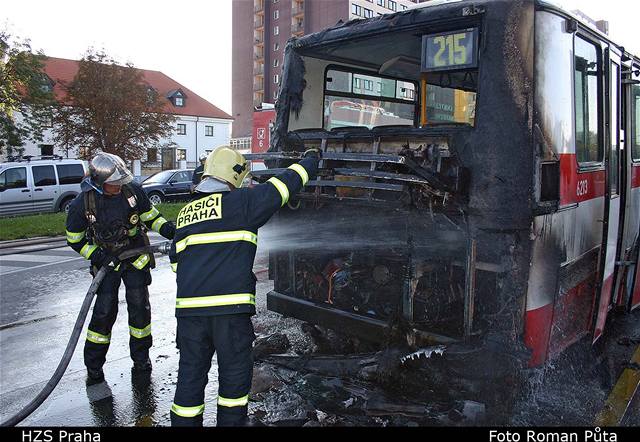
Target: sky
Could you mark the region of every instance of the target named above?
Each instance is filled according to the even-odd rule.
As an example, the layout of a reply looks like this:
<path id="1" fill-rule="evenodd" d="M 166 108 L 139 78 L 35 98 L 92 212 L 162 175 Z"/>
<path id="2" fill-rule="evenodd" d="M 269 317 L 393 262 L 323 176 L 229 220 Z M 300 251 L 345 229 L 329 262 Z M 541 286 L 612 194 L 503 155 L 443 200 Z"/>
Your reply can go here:
<path id="1" fill-rule="evenodd" d="M 138 68 L 161 71 L 228 113 L 231 114 L 231 0 L 63 0 L 50 1 L 36 0 L 3 0 L 0 9 L 0 29 L 8 29 L 10 34 L 30 39 L 33 50 L 41 50 L 48 56 L 73 59 L 80 59 L 90 46 L 103 50 L 118 61 L 131 63 Z"/>
<path id="2" fill-rule="evenodd" d="M 226 112 L 231 114 L 231 0 L 58 0 L 54 2 L 41 0 L 3 0 L 0 10 L 0 29 L 7 29 L 11 34 L 30 39 L 33 48 L 55 57 L 78 59 L 91 47 L 102 49 L 120 62 L 130 62 L 139 68 L 161 71 L 211 102 Z M 637 18 L 640 14 L 640 3 L 635 0 L 551 0 L 570 10 L 580 9 L 595 20 L 609 20 L 610 37 L 640 57 L 640 40 L 637 29 Z"/>

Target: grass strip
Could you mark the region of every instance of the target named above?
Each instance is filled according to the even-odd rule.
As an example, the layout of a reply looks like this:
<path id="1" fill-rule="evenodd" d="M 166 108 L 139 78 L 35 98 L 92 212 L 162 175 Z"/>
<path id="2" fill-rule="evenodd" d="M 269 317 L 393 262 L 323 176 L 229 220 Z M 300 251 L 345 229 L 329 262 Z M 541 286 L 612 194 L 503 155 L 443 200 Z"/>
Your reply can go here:
<path id="1" fill-rule="evenodd" d="M 48 237 L 65 235 L 65 226 L 66 214 L 62 213 L 45 213 L 47 214 L 29 215 L 0 218 L 0 241 L 35 238 L 38 237 Z M 178 212 L 184 205 L 184 203 L 167 203 L 158 205 L 158 209 L 167 220 L 175 221 Z"/>

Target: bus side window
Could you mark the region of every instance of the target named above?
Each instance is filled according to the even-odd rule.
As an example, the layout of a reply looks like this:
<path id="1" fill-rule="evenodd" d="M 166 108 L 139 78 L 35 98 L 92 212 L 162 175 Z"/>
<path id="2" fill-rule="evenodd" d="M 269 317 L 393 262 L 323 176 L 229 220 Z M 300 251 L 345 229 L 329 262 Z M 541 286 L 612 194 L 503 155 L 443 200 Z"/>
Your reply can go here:
<path id="1" fill-rule="evenodd" d="M 634 162 L 640 162 L 640 85 L 633 85 L 631 91 L 631 134 L 632 156 Z"/>
<path id="2" fill-rule="evenodd" d="M 599 163 L 603 161 L 604 153 L 599 141 L 599 132 L 600 112 L 598 108 L 599 82 L 601 67 L 596 46 L 576 35 L 574 42 L 575 120 L 576 154 L 577 160 L 580 165 Z"/>
<path id="3" fill-rule="evenodd" d="M 620 148 L 619 144 L 620 124 L 619 94 L 620 76 L 620 68 L 618 64 L 612 62 L 610 72 L 610 94 L 611 112 L 610 123 L 611 145 L 611 155 L 609 167 L 610 173 L 610 184 L 611 194 L 617 194 L 619 186 L 619 166 Z"/>

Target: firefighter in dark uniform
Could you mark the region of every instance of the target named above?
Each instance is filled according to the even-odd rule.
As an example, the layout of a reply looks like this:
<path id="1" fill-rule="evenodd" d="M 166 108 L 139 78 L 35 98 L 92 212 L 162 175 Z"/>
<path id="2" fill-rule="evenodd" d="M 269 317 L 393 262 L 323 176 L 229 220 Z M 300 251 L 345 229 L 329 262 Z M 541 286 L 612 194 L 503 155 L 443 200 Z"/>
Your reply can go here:
<path id="1" fill-rule="evenodd" d="M 204 169 L 205 162 L 208 156 L 205 152 L 199 156 L 200 165 L 195 168 L 193 172 L 192 178 L 192 182 L 191 191 L 193 193 L 198 184 L 201 182 Z"/>
<path id="2" fill-rule="evenodd" d="M 67 244 L 91 262 L 91 271 L 94 275 L 103 265 L 112 268 L 99 287 L 87 335 L 84 351 L 84 359 L 90 383 L 104 380 L 103 368 L 111 337 L 111 331 L 118 312 L 118 290 L 122 279 L 126 288 L 126 298 L 129 316 L 130 352 L 136 371 L 147 371 L 151 369 L 149 350 L 152 344 L 151 327 L 151 314 L 147 287 L 151 282 L 150 270 L 155 264 L 152 254 L 144 254 L 119 262 L 117 256 L 127 250 L 143 247 L 150 244 L 145 229 L 151 229 L 172 240 L 175 232 L 174 224 L 167 221 L 151 203 L 141 187 L 133 181 L 133 177 L 120 157 L 106 153 L 98 153 L 89 164 L 90 175 L 81 183 L 82 191 L 71 204 L 66 222 Z"/>
<path id="3" fill-rule="evenodd" d="M 257 245 L 257 230 L 317 173 L 318 151 L 309 152 L 303 160 L 290 166 L 284 173 L 252 188 L 240 188 L 248 170 L 248 163 L 240 153 L 228 147 L 220 147 L 210 154 L 206 162 L 203 180 L 196 189 L 197 197 L 180 210 L 176 224 L 176 233 L 170 255 L 172 266 L 177 273 L 176 315 L 177 319 L 177 343 L 180 353 L 178 379 L 174 401 L 170 412 L 172 426 L 203 426 L 204 394 L 213 355 L 217 353 L 219 380 L 217 407 L 217 426 L 237 426 L 245 424 L 253 369 L 252 346 L 255 336 L 250 316 L 255 315 L 255 296 L 256 278 L 252 271 Z"/>

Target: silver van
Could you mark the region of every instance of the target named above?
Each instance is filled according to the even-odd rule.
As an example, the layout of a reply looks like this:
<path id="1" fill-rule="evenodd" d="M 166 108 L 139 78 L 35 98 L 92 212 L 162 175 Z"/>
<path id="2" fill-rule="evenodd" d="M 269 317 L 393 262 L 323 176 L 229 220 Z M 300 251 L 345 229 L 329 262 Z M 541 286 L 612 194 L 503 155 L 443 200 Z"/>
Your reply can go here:
<path id="1" fill-rule="evenodd" d="M 85 161 L 74 159 L 31 159 L 12 162 L 0 163 L 0 216 L 35 213 L 62 211 L 67 212 L 70 202 L 81 192 L 80 185 L 89 168 Z"/>

